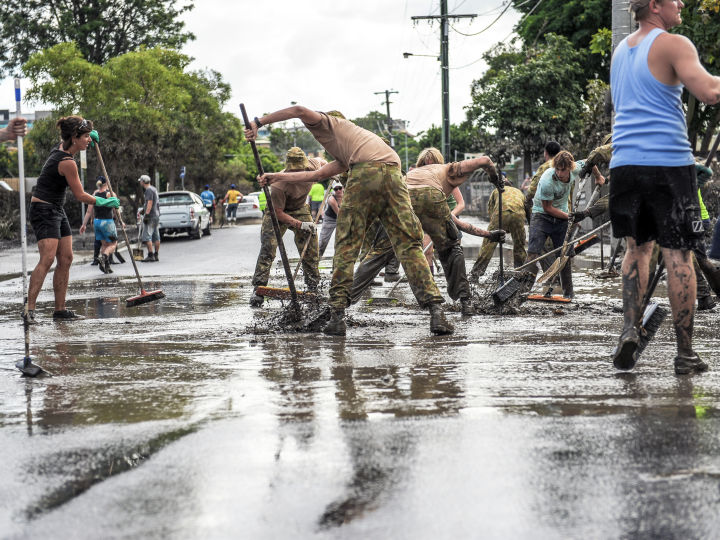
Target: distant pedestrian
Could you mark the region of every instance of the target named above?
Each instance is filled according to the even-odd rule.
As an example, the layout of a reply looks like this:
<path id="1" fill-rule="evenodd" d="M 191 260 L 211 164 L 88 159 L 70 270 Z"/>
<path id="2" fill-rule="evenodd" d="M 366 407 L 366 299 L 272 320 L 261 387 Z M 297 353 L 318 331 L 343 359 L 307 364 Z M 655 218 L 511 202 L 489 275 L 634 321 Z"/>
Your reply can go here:
<path id="1" fill-rule="evenodd" d="M 79 230 L 80 234 L 84 234 L 89 220 L 93 215 L 93 225 L 96 242 L 99 241 L 101 245 L 98 261 L 99 268 L 104 274 L 113 273 L 110 264 L 110 258 L 114 252 L 117 246 L 117 232 L 113 216 L 112 208 L 106 207 L 101 207 L 95 208 L 94 205 L 88 205 L 82 224 Z M 105 177 L 101 176 L 97 180 L 98 188 L 93 196 L 105 198 L 115 197 L 114 193 L 110 191 L 108 182 Z"/>
<path id="2" fill-rule="evenodd" d="M 216 197 L 214 193 L 206 183 L 204 191 L 201 192 L 200 196 L 203 202 L 204 207 L 208 210 L 210 216 L 209 220 L 209 224 L 212 224 L 214 220 L 215 202 Z"/>
<path id="3" fill-rule="evenodd" d="M 336 228 L 338 215 L 341 207 L 344 189 L 340 182 L 335 182 L 332 189 L 332 194 L 328 197 L 325 211 L 323 215 L 323 222 L 320 235 L 319 246 L 319 256 L 322 257 L 332 235 Z"/>
<path id="4" fill-rule="evenodd" d="M 66 321 L 75 320 L 84 318 L 65 308 L 70 267 L 73 259 L 72 244 L 72 233 L 68 219 L 63 208 L 67 187 L 71 190 L 76 200 L 85 204 L 115 208 L 119 208 L 119 200 L 114 197 L 107 198 L 94 197 L 83 191 L 74 157 L 80 150 L 86 150 L 91 141 L 93 127 L 91 122 L 79 116 L 68 116 L 60 119 L 57 123 L 61 136 L 62 143 L 52 150 L 42 169 L 30 204 L 29 219 L 37 240 L 40 259 L 30 278 L 28 297 L 28 323 L 33 324 L 35 320 L 36 301 L 45 279 L 53 263 L 57 262 L 53 278 L 53 288 L 55 300 L 55 309 L 52 319 Z"/>
<path id="5" fill-rule="evenodd" d="M 232 226 L 236 221 L 237 209 L 238 205 L 243 199 L 243 194 L 235 188 L 236 186 L 233 182 L 222 201 L 223 203 L 227 203 L 227 207 L 226 214 L 228 221 Z"/>
<path id="6" fill-rule="evenodd" d="M 144 206 L 141 212 L 143 215 L 143 231 L 141 241 L 147 246 L 147 257 L 140 262 L 155 262 L 159 261 L 159 249 L 160 245 L 159 222 L 160 216 L 159 201 L 159 197 L 156 189 L 151 184 L 151 178 L 147 175 L 142 175 L 138 180 L 141 184 L 144 190 Z"/>
<path id="7" fill-rule="evenodd" d="M 325 187 L 320 183 L 314 183 L 311 188 L 309 194 L 312 219 L 315 220 L 316 217 L 321 205 L 324 198 L 325 191 Z"/>

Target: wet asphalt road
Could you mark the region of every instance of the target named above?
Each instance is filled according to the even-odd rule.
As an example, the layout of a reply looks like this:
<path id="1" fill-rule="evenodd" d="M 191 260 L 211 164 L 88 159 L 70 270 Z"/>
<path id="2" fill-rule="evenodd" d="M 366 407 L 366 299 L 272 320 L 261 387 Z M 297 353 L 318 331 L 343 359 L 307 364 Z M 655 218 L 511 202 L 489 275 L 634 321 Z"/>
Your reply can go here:
<path id="1" fill-rule="evenodd" d="M 259 223 L 218 231 L 198 241 L 177 238 L 163 244 L 160 263 L 139 265 L 149 289 L 163 288 L 167 299 L 128 310 L 123 299 L 137 294 L 129 261 L 107 277 L 90 265 L 73 266 L 69 306 L 89 316 L 74 324 L 49 322 L 53 298 L 47 286 L 40 298 L 41 323 L 32 329 L 32 355 L 53 377 L 21 379 L 12 364 L 22 356 L 22 328 L 16 317 L 21 304 L 20 279 L 0 282 L 0 346 L 4 352 L 0 381 L 0 534 L 1 538 L 720 538 L 720 444 L 718 312 L 699 312 L 696 321 L 696 349 L 710 361 L 711 372 L 682 378 L 673 375 L 674 337 L 667 320 L 632 373 L 615 373 L 608 358 L 621 323 L 618 280 L 598 280 L 591 262 L 576 274 L 576 300 L 569 306 L 524 303 L 517 315 L 464 318 L 452 311 L 455 335 L 434 338 L 428 331 L 429 316 L 416 307 L 406 285 L 400 289 L 401 304 L 391 307 L 354 306 L 347 338 L 267 331 L 283 308 L 277 300 L 261 311 L 249 310 L 250 279 L 258 250 Z M 282 270 L 274 269 L 272 284 L 282 285 Z M 298 257 L 291 241 L 286 241 L 290 257 Z M 370 290 L 381 296 L 385 285 Z"/>

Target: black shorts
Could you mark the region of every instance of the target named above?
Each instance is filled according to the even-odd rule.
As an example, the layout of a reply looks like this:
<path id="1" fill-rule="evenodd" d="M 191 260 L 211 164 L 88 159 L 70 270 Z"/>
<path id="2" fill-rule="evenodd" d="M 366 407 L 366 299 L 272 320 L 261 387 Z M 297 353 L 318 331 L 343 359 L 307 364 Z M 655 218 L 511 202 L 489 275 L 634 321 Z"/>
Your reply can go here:
<path id="1" fill-rule="evenodd" d="M 652 166 L 636 166 L 631 165 L 612 168 L 611 173 L 609 204 L 610 215 L 614 237 L 632 237 L 639 245 L 655 239 L 661 247 L 684 250 L 704 250 L 703 233 L 703 224 L 701 219 L 695 170 L 695 165 L 676 167 Z"/>
<path id="2" fill-rule="evenodd" d="M 58 239 L 72 235 L 72 231 L 66 214 L 63 208 L 52 204 L 35 202 L 31 202 L 29 212 L 29 220 L 37 240 L 47 239 L 49 238 Z"/>

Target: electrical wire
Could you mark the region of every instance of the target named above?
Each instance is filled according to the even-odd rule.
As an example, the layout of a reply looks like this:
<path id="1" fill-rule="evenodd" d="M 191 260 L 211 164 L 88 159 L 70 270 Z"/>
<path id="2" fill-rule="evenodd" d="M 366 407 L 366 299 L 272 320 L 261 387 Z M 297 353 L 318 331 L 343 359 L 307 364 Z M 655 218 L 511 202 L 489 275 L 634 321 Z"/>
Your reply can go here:
<path id="1" fill-rule="evenodd" d="M 451 28 L 457 33 L 464 36 L 469 37 L 473 37 L 485 32 L 495 24 L 512 6 L 512 1 L 508 0 L 507 3 L 500 14 L 487 26 L 481 30 L 475 33 L 470 34 L 466 33 L 460 31 L 451 24 Z M 532 0 L 526 0 L 517 6 L 517 8 L 527 3 Z"/>

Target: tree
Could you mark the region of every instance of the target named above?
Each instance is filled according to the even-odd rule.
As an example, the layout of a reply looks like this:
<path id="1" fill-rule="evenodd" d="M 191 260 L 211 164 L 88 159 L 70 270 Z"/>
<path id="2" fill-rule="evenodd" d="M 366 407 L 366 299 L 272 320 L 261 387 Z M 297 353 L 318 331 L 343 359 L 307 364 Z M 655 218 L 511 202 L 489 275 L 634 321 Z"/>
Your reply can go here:
<path id="1" fill-rule="evenodd" d="M 194 39 L 194 35 L 184 31 L 184 23 L 179 20 L 180 15 L 192 9 L 194 4 L 178 6 L 176 0 L 24 0 L 19 2 L 8 1 L 0 3 L 0 42 L 3 46 L 0 50 L 0 78 L 15 71 L 35 53 L 61 42 L 76 42 L 82 58 L 94 64 L 102 64 L 111 58 L 145 47 L 162 47 L 178 49 L 189 40 Z"/>
<path id="2" fill-rule="evenodd" d="M 522 38 L 526 46 L 533 48 L 537 43 L 542 43 L 550 34 L 561 35 L 568 39 L 577 51 L 586 51 L 589 47 L 594 34 L 601 28 L 611 28 L 611 19 L 612 11 L 607 0 L 545 0 L 540 2 L 521 0 L 512 0 L 513 7 L 525 15 L 519 22 L 515 29 Z M 604 64 L 601 56 L 587 55 L 581 68 L 584 74 L 584 79 L 600 78 L 609 81 L 608 63 Z"/>
<path id="3" fill-rule="evenodd" d="M 387 124 L 387 118 L 386 114 L 376 111 L 372 111 L 365 116 L 352 119 L 351 121 L 357 125 L 382 137 L 388 137 Z"/>
<path id="4" fill-rule="evenodd" d="M 497 139 L 514 141 L 522 150 L 525 172 L 530 174 L 532 157 L 539 155 L 545 142 L 549 139 L 568 142 L 579 134 L 581 113 L 583 109 L 582 101 L 584 73 L 581 65 L 582 53 L 578 52 L 569 41 L 561 36 L 547 35 L 545 43 L 533 48 L 525 48 L 519 51 L 508 45 L 500 44 L 483 56 L 489 67 L 483 77 L 473 82 L 471 89 L 472 103 L 468 108 L 468 118 L 478 130 L 492 133 Z"/>
<path id="5" fill-rule="evenodd" d="M 285 155 L 290 148 L 294 146 L 300 147 L 306 154 L 320 152 L 323 148 L 312 135 L 304 126 L 300 127 L 293 126 L 289 129 L 281 127 L 273 127 L 270 131 L 271 150 L 280 160 L 284 160 Z"/>

